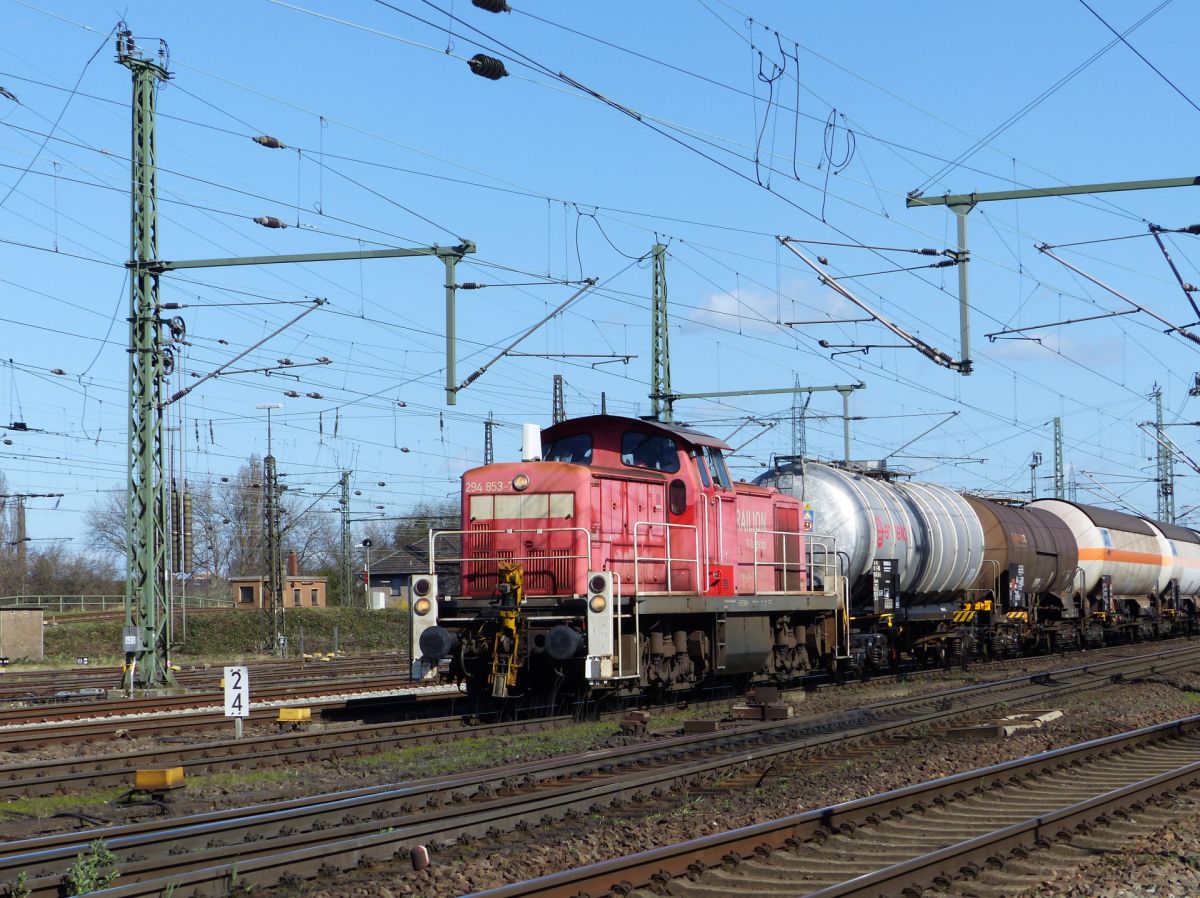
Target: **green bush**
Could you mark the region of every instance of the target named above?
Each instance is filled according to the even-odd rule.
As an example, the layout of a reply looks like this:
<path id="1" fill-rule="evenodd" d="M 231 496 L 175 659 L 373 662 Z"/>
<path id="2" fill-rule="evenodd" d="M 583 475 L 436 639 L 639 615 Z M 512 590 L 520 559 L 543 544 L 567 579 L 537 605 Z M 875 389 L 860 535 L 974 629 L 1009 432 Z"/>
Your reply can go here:
<path id="1" fill-rule="evenodd" d="M 97 839 L 89 844 L 89 851 L 78 855 L 74 863 L 66 872 L 66 884 L 70 895 L 81 895 L 104 889 L 119 877 L 119 871 L 113 866 L 118 859 L 107 847 L 102 839 Z"/>
<path id="2" fill-rule="evenodd" d="M 359 608 L 298 608 L 285 610 L 282 616 L 282 630 L 288 638 L 289 654 L 299 653 L 301 632 L 306 652 L 333 651 L 333 630 L 337 627 L 339 650 L 349 653 L 406 651 L 408 619 L 406 611 L 395 609 L 370 611 Z M 172 654 L 173 661 L 180 663 L 209 658 L 227 659 L 265 654 L 270 633 L 268 617 L 261 611 L 231 609 L 188 614 L 186 636 L 177 616 L 175 625 L 176 645 Z M 86 656 L 94 660 L 120 658 L 122 621 L 69 623 L 61 620 L 46 627 L 44 644 L 47 660 L 73 662 L 77 657 Z"/>

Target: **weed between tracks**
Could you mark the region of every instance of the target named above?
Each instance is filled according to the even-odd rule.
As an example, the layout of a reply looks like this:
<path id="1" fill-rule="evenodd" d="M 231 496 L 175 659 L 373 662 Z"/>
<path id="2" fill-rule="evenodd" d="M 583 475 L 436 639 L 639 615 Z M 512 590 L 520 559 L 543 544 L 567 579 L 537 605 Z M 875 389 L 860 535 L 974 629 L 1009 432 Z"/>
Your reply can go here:
<path id="1" fill-rule="evenodd" d="M 471 769 L 495 767 L 532 758 L 575 753 L 594 748 L 598 742 L 612 736 L 615 728 L 611 722 L 577 724 L 546 732 L 457 739 L 449 743 L 423 745 L 383 752 L 367 757 L 340 761 L 343 767 L 375 768 L 383 766 L 399 768 L 409 775 L 425 777 Z"/>
<path id="2" fill-rule="evenodd" d="M 64 811 L 77 811 L 81 806 L 107 803 L 127 790 L 127 787 L 114 787 L 67 795 L 57 795 L 24 799 L 17 799 L 0 802 L 0 815 L 8 817 L 20 817 L 24 816 L 42 818 L 51 816 Z"/>

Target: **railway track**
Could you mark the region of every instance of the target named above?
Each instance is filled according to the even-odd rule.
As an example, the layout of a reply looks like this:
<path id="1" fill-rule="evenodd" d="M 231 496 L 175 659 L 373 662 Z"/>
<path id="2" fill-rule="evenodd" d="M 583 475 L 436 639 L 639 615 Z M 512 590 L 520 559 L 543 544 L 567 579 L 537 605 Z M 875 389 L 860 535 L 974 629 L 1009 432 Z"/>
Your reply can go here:
<path id="1" fill-rule="evenodd" d="M 470 728 L 457 726 L 464 717 L 454 701 L 434 692 L 412 696 L 414 704 L 426 703 L 437 714 L 439 701 L 447 705 L 448 716 L 397 722 L 386 722 L 335 731 L 261 734 L 241 741 L 204 741 L 201 732 L 228 728 L 228 720 L 220 711 L 121 721 L 118 727 L 103 719 L 72 724 L 38 725 L 17 730 L 0 730 L 0 751 L 9 755 L 53 744 L 94 743 L 102 739 L 127 740 L 140 737 L 184 737 L 196 739 L 194 744 L 0 765 L 0 799 L 61 794 L 88 788 L 103 788 L 128 782 L 131 771 L 139 768 L 183 766 L 188 776 L 266 764 L 288 764 L 370 754 L 371 752 L 393 749 L 434 730 L 443 734 L 442 738 L 483 735 L 494 731 L 487 727 Z M 506 732 L 539 728 L 541 720 L 548 728 L 570 718 L 537 716 Z M 276 719 L 276 708 L 252 709 L 250 721 L 269 726 Z M 727 707 L 725 699 L 708 702 L 720 713 Z M 935 669 L 922 673 L 932 678 L 944 673 Z M 323 707 L 344 708 L 342 701 Z M 445 736 L 451 729 L 458 734 L 454 737 Z M 322 705 L 313 710 L 320 715 Z"/>
<path id="2" fill-rule="evenodd" d="M 54 702 L 72 698 L 79 700 L 86 697 L 60 695 L 83 690 L 102 690 L 115 693 L 122 677 L 121 668 L 112 666 L 30 671 L 0 670 L 0 703 Z M 379 675 L 382 666 L 408 672 L 408 655 L 391 652 L 361 656 L 328 658 L 321 655 L 322 660 L 260 660 L 247 664 L 252 682 L 266 686 L 292 682 Z M 186 666 L 175 673 L 180 688 L 189 689 L 212 687 L 223 676 L 220 665 Z M 101 693 L 86 698 L 105 697 Z"/>
<path id="3" fill-rule="evenodd" d="M 233 740 L 210 741 L 190 745 L 106 755 L 98 755 L 0 766 L 0 800 L 62 794 L 83 789 L 130 785 L 134 770 L 182 766 L 187 777 L 231 770 L 281 766 L 363 756 L 410 746 L 448 742 L 462 737 L 481 738 L 557 728 L 574 722 L 571 716 L 544 717 L 477 725 L 465 725 L 460 714 L 313 732 L 278 733 Z"/>
<path id="4" fill-rule="evenodd" d="M 1172 798 L 1200 793 L 1200 716 L 1089 742 L 729 832 L 474 894 L 471 898 L 572 898 L 579 895 L 619 895 L 631 898 L 718 898 L 722 896 L 792 896 L 810 898 L 873 898 L 898 895 L 915 896 L 930 888 L 938 894 L 1001 898 L 1044 880 L 1047 860 L 1086 859 L 1133 832 L 1157 829 L 1169 817 Z"/>
<path id="5" fill-rule="evenodd" d="M 171 714 L 191 711 L 200 712 L 222 707 L 224 694 L 216 688 L 186 693 L 74 702 L 60 705 L 4 708 L 0 715 L 0 734 L 8 727 L 27 727 L 39 724 L 102 718 L 111 722 L 151 715 Z M 388 693 L 416 692 L 419 688 L 402 672 L 343 680 L 318 680 L 269 686 L 253 685 L 252 700 L 256 705 L 317 700 L 334 697 Z"/>
<path id="6" fill-rule="evenodd" d="M 222 701 L 219 695 L 208 693 L 200 706 L 179 711 L 152 699 L 131 705 L 126 698 L 112 705 L 101 704 L 98 698 L 82 704 L 62 705 L 54 721 L 38 708 L 28 710 L 0 708 L 0 758 L 50 745 L 122 741 L 142 737 L 177 737 L 228 726 L 228 719 L 214 708 Z M 1064 656 L 996 660 L 973 666 L 970 670 L 933 668 L 875 675 L 870 682 L 875 683 L 961 677 L 975 671 L 986 671 L 990 677 L 1009 670 L 1026 670 L 1032 662 L 1061 660 Z M 254 699 L 268 703 L 266 707 L 252 708 L 250 722 L 265 723 L 275 719 L 277 703 L 302 701 L 303 697 L 288 692 L 281 696 L 265 694 L 255 680 Z M 1090 652 L 1087 658 L 1109 660 L 1134 656 L 1145 647 L 1116 646 Z M 348 703 L 317 697 L 308 700 L 315 713 L 325 716 L 334 715 Z M 804 688 L 817 690 L 836 687 L 830 680 L 807 683 Z M 307 682 L 326 682 L 318 678 L 289 681 L 289 688 L 296 688 Z M 717 701 L 734 696 L 718 691 L 719 698 L 699 698 L 692 701 Z M 1160 644 L 1164 649 L 1173 644 L 1191 644 L 1183 639 Z M 403 691 L 412 688 L 413 684 L 405 680 L 398 685 Z M 489 715 L 471 705 L 471 709 L 486 720 Z M 458 713 L 462 708 L 446 709 L 447 714 Z M 371 672 L 378 676 L 378 658 Z M 214 670 L 205 672 L 210 684 Z M 315 667 L 309 665 L 299 671 L 303 673 Z M 113 708 L 118 709 L 118 716 L 113 720 Z M 266 662 L 279 665 L 291 662 Z"/>
<path id="7" fill-rule="evenodd" d="M 154 822 L 107 827 L 10 843 L 0 851 L 0 881 L 9 881 L 25 870 L 30 898 L 51 898 L 61 886 L 64 869 L 98 837 L 119 857 L 120 881 L 105 894 L 115 898 L 168 895 L 227 896 L 232 883 L 253 887 L 405 854 L 415 845 L 432 845 L 534 825 L 695 785 L 771 764 L 805 763 L 800 755 L 859 750 L 872 739 L 886 739 L 916 727 L 945 725 L 988 712 L 998 704 L 1043 703 L 1069 692 L 1107 687 L 1115 676 L 1194 667 L 1200 662 L 1200 647 L 1164 651 L 1147 658 L 1118 660 L 1041 675 L 967 687 L 805 721 L 758 723 L 733 731 L 675 737 L 667 740 L 485 771 Z"/>

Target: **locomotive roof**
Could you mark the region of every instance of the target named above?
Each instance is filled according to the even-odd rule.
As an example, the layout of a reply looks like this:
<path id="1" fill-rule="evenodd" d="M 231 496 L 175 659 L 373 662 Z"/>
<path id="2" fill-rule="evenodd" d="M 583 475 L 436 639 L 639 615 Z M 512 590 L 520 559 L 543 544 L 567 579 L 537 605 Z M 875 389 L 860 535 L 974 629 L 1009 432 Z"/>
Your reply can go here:
<path id="1" fill-rule="evenodd" d="M 543 430 L 543 437 L 552 439 L 570 433 L 636 429 L 648 432 L 660 431 L 690 445 L 714 447 L 728 452 L 733 450 L 722 440 L 676 424 L 616 415 L 591 415 L 567 420 Z"/>

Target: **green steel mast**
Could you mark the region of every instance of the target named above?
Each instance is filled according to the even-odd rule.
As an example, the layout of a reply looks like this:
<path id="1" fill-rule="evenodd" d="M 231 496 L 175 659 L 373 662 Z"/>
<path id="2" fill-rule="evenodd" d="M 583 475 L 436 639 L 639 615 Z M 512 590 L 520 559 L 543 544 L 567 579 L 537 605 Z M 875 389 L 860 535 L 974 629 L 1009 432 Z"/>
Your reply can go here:
<path id="1" fill-rule="evenodd" d="M 124 687 L 172 685 L 175 680 L 169 666 L 166 515 L 163 469 L 162 391 L 163 358 L 158 317 L 158 275 L 147 268 L 146 263 L 158 259 L 155 130 L 155 103 L 158 83 L 171 77 L 165 67 L 144 57 L 136 47 L 131 32 L 122 28 L 117 33 L 117 61 L 131 70 L 133 80 L 129 369 L 127 548 L 125 667 Z"/>
<path id="2" fill-rule="evenodd" d="M 651 413 L 657 421 L 673 422 L 673 398 L 671 386 L 666 276 L 665 269 L 666 245 L 656 244 L 652 247 L 653 269 L 652 304 L 652 319 L 651 402 Z"/>

